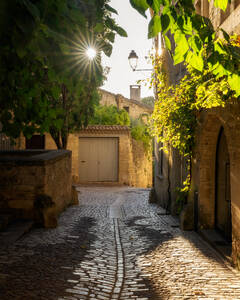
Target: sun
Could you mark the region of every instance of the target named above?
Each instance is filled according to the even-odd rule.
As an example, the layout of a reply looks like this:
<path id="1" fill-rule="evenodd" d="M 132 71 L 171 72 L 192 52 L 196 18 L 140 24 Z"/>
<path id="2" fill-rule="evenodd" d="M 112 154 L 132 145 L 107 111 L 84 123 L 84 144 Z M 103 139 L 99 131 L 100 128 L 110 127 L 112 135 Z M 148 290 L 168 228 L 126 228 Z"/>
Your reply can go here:
<path id="1" fill-rule="evenodd" d="M 95 58 L 96 54 L 96 50 L 93 48 L 88 48 L 86 52 L 86 53 L 90 60 L 93 60 Z"/>

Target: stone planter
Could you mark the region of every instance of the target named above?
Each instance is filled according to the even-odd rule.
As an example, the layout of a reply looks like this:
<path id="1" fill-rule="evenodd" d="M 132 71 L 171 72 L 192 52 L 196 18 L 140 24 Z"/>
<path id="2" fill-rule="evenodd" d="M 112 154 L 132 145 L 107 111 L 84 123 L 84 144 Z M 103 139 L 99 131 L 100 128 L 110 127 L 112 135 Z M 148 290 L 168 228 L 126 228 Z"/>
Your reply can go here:
<path id="1" fill-rule="evenodd" d="M 45 227 L 55 227 L 57 224 L 57 217 L 72 201 L 72 187 L 71 164 L 71 152 L 66 150 L 25 150 L 23 151 L 0 151 L 0 212 L 7 212 L 12 214 L 17 219 L 30 219 L 42 224 Z M 38 201 L 42 197 L 48 200 L 42 208 Z"/>

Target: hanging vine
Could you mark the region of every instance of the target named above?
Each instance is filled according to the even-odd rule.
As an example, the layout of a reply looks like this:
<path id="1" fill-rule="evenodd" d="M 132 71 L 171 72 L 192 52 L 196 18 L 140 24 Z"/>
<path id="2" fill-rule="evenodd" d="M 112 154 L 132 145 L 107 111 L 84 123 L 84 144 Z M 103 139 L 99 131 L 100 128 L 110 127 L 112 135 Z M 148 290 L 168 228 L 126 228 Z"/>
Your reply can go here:
<path id="1" fill-rule="evenodd" d="M 153 59 L 154 71 L 152 78 L 151 84 L 155 89 L 157 95 L 153 113 L 151 117 L 151 134 L 156 137 L 158 142 L 162 142 L 166 150 L 169 144 L 173 147 L 179 150 L 180 154 L 189 159 L 188 175 L 183 183 L 183 187 L 177 189 L 185 198 L 189 190 L 191 177 L 191 160 L 195 143 L 195 135 L 197 123 L 197 116 L 201 110 L 216 107 L 224 107 L 229 100 L 233 98 L 235 94 L 234 90 L 230 87 L 227 76 L 223 76 L 215 75 L 211 72 L 205 59 L 204 69 L 202 72 L 195 69 L 189 65 L 187 67 L 187 74 L 175 85 L 168 86 L 168 74 L 164 69 L 164 65 L 161 58 L 158 57 Z M 239 45 L 240 39 L 236 36 L 231 37 L 231 43 L 236 50 L 237 56 L 239 52 Z"/>

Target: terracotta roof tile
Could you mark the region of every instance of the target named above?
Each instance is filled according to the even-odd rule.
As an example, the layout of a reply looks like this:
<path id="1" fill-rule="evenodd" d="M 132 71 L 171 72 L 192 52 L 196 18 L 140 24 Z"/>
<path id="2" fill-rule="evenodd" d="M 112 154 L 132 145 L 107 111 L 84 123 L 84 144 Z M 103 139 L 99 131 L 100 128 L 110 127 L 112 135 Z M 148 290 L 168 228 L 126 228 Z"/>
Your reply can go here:
<path id="1" fill-rule="evenodd" d="M 115 125 L 90 125 L 88 126 L 82 130 L 80 131 L 89 131 L 87 132 L 92 131 L 128 131 L 131 129 L 127 126 Z"/>

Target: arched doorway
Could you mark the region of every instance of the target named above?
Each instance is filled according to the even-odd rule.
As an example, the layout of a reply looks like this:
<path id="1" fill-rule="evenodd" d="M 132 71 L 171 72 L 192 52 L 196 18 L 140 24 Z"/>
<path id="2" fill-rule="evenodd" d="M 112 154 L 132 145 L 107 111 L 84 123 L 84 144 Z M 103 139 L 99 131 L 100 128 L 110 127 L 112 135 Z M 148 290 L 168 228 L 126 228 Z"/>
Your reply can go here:
<path id="1" fill-rule="evenodd" d="M 216 182 L 215 203 L 215 227 L 219 230 L 226 240 L 230 242 L 232 238 L 231 205 L 231 200 L 230 177 L 230 161 L 228 149 L 227 142 L 223 127 L 221 127 L 218 138 L 216 153 L 216 177 L 215 184 Z"/>

